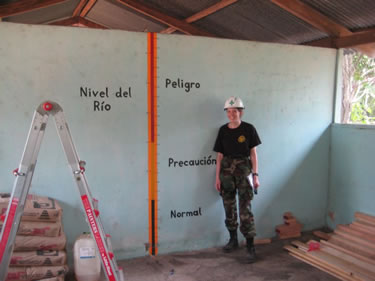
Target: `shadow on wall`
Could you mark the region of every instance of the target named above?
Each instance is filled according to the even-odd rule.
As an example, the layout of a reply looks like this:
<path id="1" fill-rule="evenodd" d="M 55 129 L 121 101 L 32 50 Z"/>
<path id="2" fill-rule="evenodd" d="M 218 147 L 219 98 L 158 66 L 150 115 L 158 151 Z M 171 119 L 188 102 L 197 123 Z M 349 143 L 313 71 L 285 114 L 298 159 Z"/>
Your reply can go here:
<path id="1" fill-rule="evenodd" d="M 276 172 L 267 174 L 268 179 L 263 182 L 258 194 L 255 198 L 253 206 L 253 210 L 255 217 L 258 238 L 275 237 L 275 226 L 283 223 L 283 214 L 288 211 L 292 212 L 297 219 L 304 225 L 303 230 L 309 230 L 319 228 L 325 225 L 325 219 L 328 201 L 329 172 L 330 162 L 329 154 L 330 146 L 330 127 L 327 127 L 317 140 L 313 143 L 310 149 L 306 148 L 307 152 L 302 152 L 295 151 L 301 148 L 291 148 L 292 155 L 302 155 L 293 159 L 285 159 L 282 164 L 273 165 Z M 263 165 L 267 168 L 267 162 Z"/>
<path id="2" fill-rule="evenodd" d="M 73 269 L 73 248 L 75 240 L 84 232 L 90 232 L 89 226 L 85 219 L 85 215 L 82 206 L 80 205 L 73 206 L 60 201 L 59 202 L 63 210 L 63 228 L 69 228 L 69 231 L 65 231 L 67 238 L 67 243 L 66 248 L 68 260 L 68 266 Z M 81 201 L 78 202 L 81 203 Z"/>

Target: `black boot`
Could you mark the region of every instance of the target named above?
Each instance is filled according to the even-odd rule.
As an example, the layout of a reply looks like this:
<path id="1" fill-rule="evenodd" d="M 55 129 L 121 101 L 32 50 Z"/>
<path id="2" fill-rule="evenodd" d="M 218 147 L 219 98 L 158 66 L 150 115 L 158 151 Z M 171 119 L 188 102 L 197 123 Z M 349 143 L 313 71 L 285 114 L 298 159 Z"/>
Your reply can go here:
<path id="1" fill-rule="evenodd" d="M 246 263 L 254 263 L 256 260 L 256 256 L 254 244 L 254 238 L 247 238 L 247 250 Z"/>
<path id="2" fill-rule="evenodd" d="M 235 231 L 229 231 L 230 233 L 230 239 L 228 243 L 223 247 L 223 251 L 227 253 L 231 252 L 236 249 L 238 248 L 237 230 L 233 230 Z"/>

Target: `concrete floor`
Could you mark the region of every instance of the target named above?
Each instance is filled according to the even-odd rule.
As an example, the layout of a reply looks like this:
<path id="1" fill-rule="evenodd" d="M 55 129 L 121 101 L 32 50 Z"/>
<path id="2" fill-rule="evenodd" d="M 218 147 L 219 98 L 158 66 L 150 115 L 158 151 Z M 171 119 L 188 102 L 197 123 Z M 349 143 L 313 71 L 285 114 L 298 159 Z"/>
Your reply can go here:
<path id="1" fill-rule="evenodd" d="M 244 264 L 242 259 L 245 255 L 245 250 L 244 246 L 232 253 L 228 254 L 222 252 L 221 248 L 214 248 L 198 251 L 186 252 L 163 255 L 155 257 L 150 256 L 120 261 L 119 265 L 123 267 L 126 281 L 237 281 L 277 281 L 281 280 L 298 281 L 336 281 L 338 279 L 303 262 L 289 255 L 287 251 L 283 250 L 283 246 L 288 244 L 295 239 L 283 240 L 279 240 L 275 239 L 271 244 L 257 245 L 256 250 L 260 260 L 254 264 Z M 305 242 L 315 237 L 310 233 L 305 233 L 298 240 Z M 102 281 L 107 279 L 103 276 Z"/>

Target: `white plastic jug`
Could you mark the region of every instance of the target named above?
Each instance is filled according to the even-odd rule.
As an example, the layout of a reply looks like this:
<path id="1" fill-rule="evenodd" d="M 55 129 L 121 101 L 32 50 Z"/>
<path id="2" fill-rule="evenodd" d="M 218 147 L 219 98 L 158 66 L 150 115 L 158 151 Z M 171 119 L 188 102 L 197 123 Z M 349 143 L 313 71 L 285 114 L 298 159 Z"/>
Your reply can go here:
<path id="1" fill-rule="evenodd" d="M 95 241 L 90 234 L 84 233 L 77 238 L 74 244 L 74 264 L 75 276 L 78 281 L 100 281 L 100 272 L 101 268 L 100 259 L 99 253 L 97 253 L 96 245 Z"/>

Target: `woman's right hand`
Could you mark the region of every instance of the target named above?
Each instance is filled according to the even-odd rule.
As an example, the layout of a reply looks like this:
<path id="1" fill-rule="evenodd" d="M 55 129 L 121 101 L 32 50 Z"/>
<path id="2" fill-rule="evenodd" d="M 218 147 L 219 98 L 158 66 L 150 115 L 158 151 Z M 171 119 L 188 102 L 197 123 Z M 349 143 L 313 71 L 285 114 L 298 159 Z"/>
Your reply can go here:
<path id="1" fill-rule="evenodd" d="M 219 178 L 216 178 L 216 181 L 215 186 L 218 192 L 222 191 L 221 190 L 221 182 Z"/>

